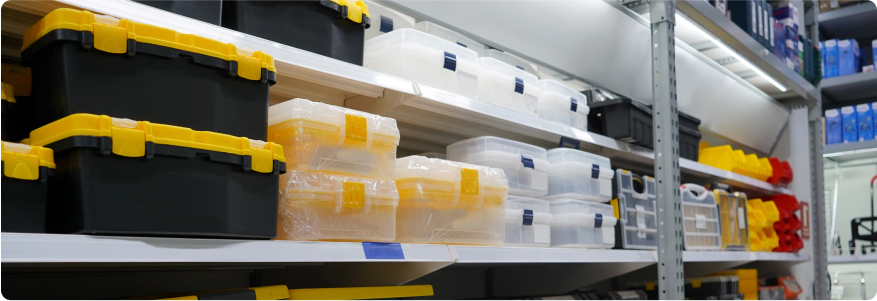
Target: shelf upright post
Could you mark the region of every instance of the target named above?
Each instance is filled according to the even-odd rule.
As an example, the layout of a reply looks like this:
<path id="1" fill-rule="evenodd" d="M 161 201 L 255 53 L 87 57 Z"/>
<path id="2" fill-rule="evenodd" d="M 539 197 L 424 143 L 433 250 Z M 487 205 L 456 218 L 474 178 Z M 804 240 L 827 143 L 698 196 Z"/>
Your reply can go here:
<path id="1" fill-rule="evenodd" d="M 657 185 L 658 219 L 658 286 L 660 299 L 675 300 L 684 299 L 683 248 L 682 217 L 680 187 L 678 114 L 677 110 L 674 30 L 675 22 L 675 0 L 651 0 L 649 5 L 651 29 L 652 76 L 655 163 L 654 172 Z"/>

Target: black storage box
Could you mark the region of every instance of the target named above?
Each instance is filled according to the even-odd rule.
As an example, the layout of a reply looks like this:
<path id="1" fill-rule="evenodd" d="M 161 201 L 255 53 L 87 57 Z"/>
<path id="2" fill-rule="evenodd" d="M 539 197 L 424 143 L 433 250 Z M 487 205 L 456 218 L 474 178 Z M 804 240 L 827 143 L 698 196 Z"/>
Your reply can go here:
<path id="1" fill-rule="evenodd" d="M 304 50 L 361 66 L 363 65 L 363 56 L 365 31 L 371 24 L 365 3 L 361 8 L 355 1 L 341 0 L 309 0 L 307 1 L 223 1 L 223 9 L 222 26 L 231 29 Z"/>
<path id="2" fill-rule="evenodd" d="M 2 67 L 3 91 L 4 97 L 2 112 L 2 140 L 7 141 L 18 142 L 28 137 L 30 130 L 34 129 L 35 120 L 34 112 L 35 108 L 35 104 L 31 96 L 31 69 L 23 66 L 3 62 Z"/>
<path id="3" fill-rule="evenodd" d="M 222 4 L 222 0 L 177 0 L 173 1 L 157 0 L 135 0 L 136 2 L 174 13 L 194 19 L 219 26 L 221 24 Z"/>
<path id="4" fill-rule="evenodd" d="M 199 132 L 186 128 L 86 114 L 75 114 L 33 131 L 30 140 L 34 145 L 48 145 L 54 149 L 57 172 L 49 181 L 47 230 L 52 233 L 71 233 L 117 235 L 266 239 L 275 238 L 277 226 L 279 174 L 285 172 L 285 161 L 280 145 L 210 132 Z"/>
<path id="5" fill-rule="evenodd" d="M 46 233 L 47 178 L 53 175 L 55 168 L 52 149 L 7 142 L 1 142 L 0 147 L 2 151 L 2 167 L 3 171 L 2 180 L 2 209 L 2 225 L 0 225 L 0 231 L 9 232 Z"/>
<path id="6" fill-rule="evenodd" d="M 2 107 L 0 107 L 0 114 L 2 114 L 2 122 L 0 130 L 0 140 L 7 141 L 17 141 L 21 139 L 15 139 L 14 136 L 17 136 L 13 129 L 18 126 L 14 121 L 16 114 L 17 103 L 14 94 L 14 90 L 12 86 L 2 82 L 0 85 L 0 92 L 2 100 Z"/>
<path id="7" fill-rule="evenodd" d="M 699 130 L 700 120 L 692 116 L 679 111 L 678 112 L 679 138 L 680 158 L 685 158 L 697 162 L 699 155 L 699 143 L 702 136 L 701 132 Z"/>
<path id="8" fill-rule="evenodd" d="M 652 114 L 651 109 L 645 105 L 627 98 L 617 98 L 603 101 L 593 102 L 589 102 L 590 110 L 588 117 L 588 131 L 607 136 L 618 140 L 649 148 L 653 148 L 653 131 Z"/>
<path id="9" fill-rule="evenodd" d="M 36 104 L 36 128 L 75 113 L 105 114 L 180 126 L 262 140 L 267 138 L 268 87 L 276 81 L 276 75 L 272 57 L 261 52 L 247 53 L 238 50 L 234 45 L 150 25 L 69 9 L 55 9 L 25 33 L 22 55 L 24 62 L 33 70 L 33 97 Z"/>

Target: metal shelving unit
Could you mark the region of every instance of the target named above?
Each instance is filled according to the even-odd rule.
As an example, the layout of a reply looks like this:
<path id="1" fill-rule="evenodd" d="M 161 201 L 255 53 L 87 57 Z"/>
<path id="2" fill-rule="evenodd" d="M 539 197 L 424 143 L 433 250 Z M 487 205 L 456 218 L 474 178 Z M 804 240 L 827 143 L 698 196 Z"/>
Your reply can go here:
<path id="1" fill-rule="evenodd" d="M 864 2 L 857 5 L 849 6 L 818 14 L 818 18 L 821 36 L 828 38 L 836 38 L 840 39 L 865 37 L 872 36 L 877 36 L 877 6 L 872 2 Z"/>
<path id="2" fill-rule="evenodd" d="M 823 79 L 820 85 L 824 96 L 839 106 L 847 105 L 845 103 L 857 104 L 863 101 L 870 101 L 877 98 L 877 89 L 873 88 L 877 85 L 877 72 L 871 72 L 867 73 L 857 73 L 850 75 L 829 78 Z"/>

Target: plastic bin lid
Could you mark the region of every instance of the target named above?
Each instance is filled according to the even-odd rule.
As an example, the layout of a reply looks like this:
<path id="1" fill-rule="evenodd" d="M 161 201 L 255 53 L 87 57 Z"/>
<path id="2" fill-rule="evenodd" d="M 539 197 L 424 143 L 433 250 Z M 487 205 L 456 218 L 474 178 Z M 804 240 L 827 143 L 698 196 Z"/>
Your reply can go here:
<path id="1" fill-rule="evenodd" d="M 538 82 L 538 85 L 543 89 L 543 95 L 546 95 L 547 92 L 553 92 L 558 93 L 575 100 L 577 103 L 577 111 L 581 112 L 583 111 L 585 115 L 589 112 L 589 108 L 588 101 L 586 95 L 573 89 L 566 85 L 554 80 L 548 79 L 543 79 Z"/>
<path id="2" fill-rule="evenodd" d="M 480 57 L 486 56 L 487 47 L 483 44 L 454 31 L 436 24 L 429 21 L 421 21 L 414 26 L 418 30 L 453 43 L 473 51 Z"/>
<path id="3" fill-rule="evenodd" d="M 3 176 L 11 178 L 26 180 L 36 180 L 41 179 L 40 171 L 40 167 L 45 167 L 55 169 L 56 167 L 53 156 L 53 150 L 45 147 L 35 146 L 9 142 L 4 142 L 0 141 L 0 161 L 4 162 Z"/>
<path id="4" fill-rule="evenodd" d="M 134 49 L 127 49 L 127 40 L 133 40 L 139 43 L 147 43 L 214 57 L 228 61 L 236 61 L 238 65 L 238 76 L 251 80 L 261 80 L 261 69 L 266 69 L 271 72 L 276 72 L 273 57 L 260 51 L 252 51 L 240 49 L 233 44 L 227 43 L 191 34 L 185 34 L 169 29 L 125 19 L 120 19 L 103 15 L 97 15 L 90 12 L 64 8 L 60 8 L 51 12 L 24 33 L 22 51 L 24 51 L 42 37 L 55 30 L 64 29 L 94 33 L 94 41 L 102 41 L 94 44 L 94 48 L 101 51 L 120 54 L 128 53 Z"/>
<path id="5" fill-rule="evenodd" d="M 396 138 L 394 143 L 398 146 L 400 134 L 395 119 L 367 113 L 359 111 L 312 101 L 300 98 L 296 98 L 291 100 L 270 106 L 268 113 L 268 125 L 270 126 L 291 120 L 305 120 L 320 123 L 330 124 L 341 127 L 346 132 L 350 133 L 355 132 L 361 133 L 361 127 L 364 126 L 367 134 L 378 133 Z"/>
<path id="6" fill-rule="evenodd" d="M 516 196 L 508 196 L 508 197 L 505 203 L 505 209 L 527 209 L 532 210 L 535 212 L 547 213 L 551 213 L 550 206 L 548 201 L 539 199 Z"/>
<path id="7" fill-rule="evenodd" d="M 566 163 L 578 163 L 590 165 L 593 164 L 597 164 L 602 169 L 611 169 L 610 159 L 609 158 L 593 154 L 576 149 L 568 148 L 556 148 L 547 151 L 547 159 L 552 165 Z"/>
<path id="8" fill-rule="evenodd" d="M 715 209 L 717 204 L 715 194 L 702 186 L 695 184 L 688 183 L 681 185 L 681 194 L 683 203 L 689 203 L 707 205 L 714 207 Z"/>
<path id="9" fill-rule="evenodd" d="M 514 154 L 521 154 L 529 156 L 533 159 L 537 159 L 547 161 L 547 151 L 543 148 L 528 144 L 507 139 L 489 136 L 482 136 L 459 141 L 447 147 L 447 155 L 449 159 L 460 158 L 464 158 L 470 154 L 492 151 L 496 151 Z"/>
<path id="10" fill-rule="evenodd" d="M 197 131 L 187 128 L 127 119 L 110 117 L 105 115 L 79 114 L 73 114 L 32 131 L 29 140 L 33 146 L 45 146 L 64 139 L 79 136 L 104 137 L 112 139 L 112 154 L 128 157 L 142 157 L 147 156 L 146 149 L 147 142 L 163 145 L 167 145 L 225 153 L 251 157 L 251 169 L 256 172 L 267 173 L 274 173 L 274 161 L 285 162 L 282 146 L 271 142 L 266 142 L 212 132 L 202 131 Z"/>
<path id="11" fill-rule="evenodd" d="M 464 173 L 471 172 L 466 176 L 473 176 L 478 175 L 476 179 L 480 186 L 491 187 L 500 187 L 508 190 L 508 182 L 502 169 L 488 167 L 420 156 L 410 156 L 397 159 L 396 164 L 396 179 L 415 178 L 425 178 L 434 179 L 442 181 L 459 182 L 463 180 Z"/>
<path id="12" fill-rule="evenodd" d="M 370 37 L 367 30 L 366 39 L 368 39 L 379 35 L 382 33 L 390 32 L 396 29 L 407 28 L 414 28 L 416 21 L 413 17 L 407 15 L 385 6 L 381 5 L 374 1 L 368 0 L 363 0 L 363 2 L 367 4 L 368 12 L 370 13 L 370 17 L 374 19 L 370 28 L 370 31 L 374 31 L 373 36 Z"/>
<path id="13" fill-rule="evenodd" d="M 282 200 L 301 201 L 311 201 L 340 202 L 340 209 L 363 209 L 370 201 L 372 205 L 398 205 L 399 195 L 396 188 L 395 181 L 390 181 L 367 178 L 348 176 L 302 170 L 287 171 L 288 180 L 281 184 Z"/>
<path id="14" fill-rule="evenodd" d="M 2 95 L 2 100 L 12 103 L 13 103 L 17 102 L 14 96 L 14 88 L 12 85 L 4 83 L 0 83 L 0 95 Z"/>
<path id="15" fill-rule="evenodd" d="M 525 84 L 537 86 L 538 78 L 534 75 L 516 67 L 491 57 L 482 57 L 477 59 L 482 71 L 492 71 L 522 79 Z"/>
<path id="16" fill-rule="evenodd" d="M 474 64 L 478 64 L 477 60 L 478 56 L 476 52 L 456 44 L 415 29 L 404 28 L 396 30 L 371 39 L 365 42 L 365 48 L 367 53 L 373 53 L 398 44 L 408 43 L 420 45 L 428 48 L 446 52 L 455 55 L 457 60 L 462 60 L 470 62 Z"/>
<path id="17" fill-rule="evenodd" d="M 517 68 L 525 71 L 538 77 L 538 67 L 534 64 L 530 62 L 512 54 L 496 49 L 487 49 L 487 56 L 498 60 L 513 66 Z"/>
<path id="18" fill-rule="evenodd" d="M 558 198 L 549 200 L 551 213 L 557 215 L 573 213 L 581 214 L 586 213 L 600 213 L 605 215 L 614 217 L 615 215 L 614 208 L 610 205 L 566 198 Z"/>

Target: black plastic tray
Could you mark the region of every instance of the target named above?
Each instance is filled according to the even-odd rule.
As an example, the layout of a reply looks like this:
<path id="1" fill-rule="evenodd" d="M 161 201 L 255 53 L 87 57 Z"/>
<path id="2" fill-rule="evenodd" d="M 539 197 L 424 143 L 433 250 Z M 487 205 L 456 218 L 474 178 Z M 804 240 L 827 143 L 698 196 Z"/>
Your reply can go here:
<path id="1" fill-rule="evenodd" d="M 2 211 L 2 225 L 0 225 L 0 231 L 7 232 L 46 233 L 47 180 L 47 178 L 54 173 L 54 169 L 41 166 L 39 170 L 40 174 L 40 178 L 36 180 L 25 180 L 7 177 L 3 174 L 2 179 L 2 201 L 0 206 Z"/>
<path id="2" fill-rule="evenodd" d="M 653 126 L 651 109 L 645 105 L 626 98 L 618 98 L 595 102 L 589 102 L 590 110 L 588 117 L 588 130 L 592 132 L 600 134 L 622 141 L 649 148 L 653 148 Z"/>
<path id="3" fill-rule="evenodd" d="M 680 157 L 694 161 L 698 161 L 699 155 L 699 143 L 702 136 L 701 132 L 699 130 L 700 120 L 692 116 L 679 111 L 679 117 L 678 121 L 679 127 L 679 131 Z"/>

